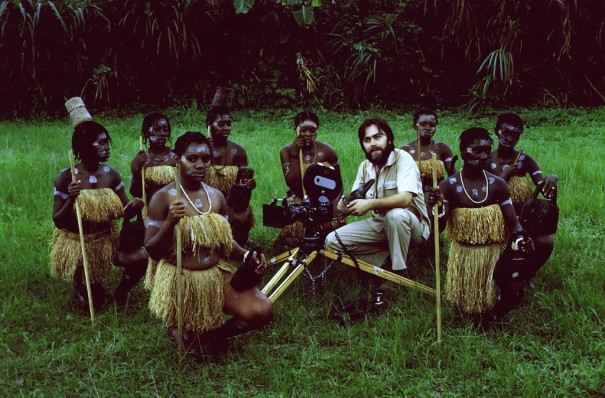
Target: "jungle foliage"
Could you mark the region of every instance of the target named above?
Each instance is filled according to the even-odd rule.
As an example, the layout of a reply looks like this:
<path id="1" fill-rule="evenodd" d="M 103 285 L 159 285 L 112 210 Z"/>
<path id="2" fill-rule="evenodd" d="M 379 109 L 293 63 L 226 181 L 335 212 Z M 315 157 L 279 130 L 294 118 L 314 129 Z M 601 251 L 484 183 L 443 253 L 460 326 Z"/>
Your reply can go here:
<path id="1" fill-rule="evenodd" d="M 599 0 L 488 0 L 310 0 L 127 0 L 120 2 L 104 0 L 27 1 L 0 0 L 0 70 L 3 82 L 0 88 L 0 115 L 7 117 L 61 113 L 64 100 L 78 94 L 96 108 L 122 108 L 137 104 L 160 106 L 189 104 L 193 97 L 201 107 L 208 104 L 217 85 L 234 86 L 238 105 L 248 107 L 288 107 L 318 104 L 330 109 L 376 106 L 402 107 L 413 104 L 441 107 L 467 105 L 477 113 L 486 106 L 511 105 L 595 105 L 605 103 L 605 5 Z"/>

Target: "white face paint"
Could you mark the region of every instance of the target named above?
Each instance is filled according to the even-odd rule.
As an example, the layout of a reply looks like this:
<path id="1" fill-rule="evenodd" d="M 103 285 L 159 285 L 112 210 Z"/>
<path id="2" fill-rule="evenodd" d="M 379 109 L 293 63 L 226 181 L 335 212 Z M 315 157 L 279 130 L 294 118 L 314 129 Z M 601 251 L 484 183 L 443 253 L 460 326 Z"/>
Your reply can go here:
<path id="1" fill-rule="evenodd" d="M 466 149 L 466 153 L 472 154 L 473 153 L 473 149 L 468 147 Z"/>
<path id="2" fill-rule="evenodd" d="M 176 189 L 172 188 L 174 189 L 169 189 L 168 192 L 168 194 L 172 196 L 176 196 L 177 194 L 177 193 Z"/>
<path id="3" fill-rule="evenodd" d="M 98 183 L 97 182 L 97 178 L 93 175 L 89 176 L 89 183 L 94 184 Z"/>
<path id="4" fill-rule="evenodd" d="M 149 137 L 150 142 L 151 142 L 155 143 L 158 139 L 158 137 L 153 135 Z"/>

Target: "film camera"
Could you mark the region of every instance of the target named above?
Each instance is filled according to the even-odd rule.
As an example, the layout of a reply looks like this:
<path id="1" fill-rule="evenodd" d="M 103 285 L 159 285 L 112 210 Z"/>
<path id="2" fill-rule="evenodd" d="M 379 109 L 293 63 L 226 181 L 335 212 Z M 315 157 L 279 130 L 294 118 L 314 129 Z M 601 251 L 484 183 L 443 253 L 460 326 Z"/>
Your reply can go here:
<path id="1" fill-rule="evenodd" d="M 263 225 L 276 228 L 280 228 L 298 221 L 303 223 L 305 230 L 301 251 L 306 252 L 322 249 L 326 233 L 323 225 L 330 224 L 333 217 L 333 207 L 332 203 L 338 196 L 342 190 L 342 182 L 339 174 L 335 169 L 319 164 L 312 164 L 306 171 L 303 177 L 303 186 L 307 195 L 301 203 L 290 203 L 287 198 L 279 199 L 273 199 L 271 203 L 263 205 Z"/>

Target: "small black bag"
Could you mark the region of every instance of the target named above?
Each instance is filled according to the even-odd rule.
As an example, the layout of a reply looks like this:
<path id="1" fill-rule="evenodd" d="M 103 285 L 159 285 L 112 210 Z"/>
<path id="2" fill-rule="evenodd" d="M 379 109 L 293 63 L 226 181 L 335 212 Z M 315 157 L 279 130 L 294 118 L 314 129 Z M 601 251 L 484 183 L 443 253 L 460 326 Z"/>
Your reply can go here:
<path id="1" fill-rule="evenodd" d="M 529 253 L 518 250 L 514 247 L 516 240 L 520 238 L 528 239 L 528 234 L 524 231 L 520 231 L 512 235 L 508 241 L 505 249 L 501 254 L 494 268 L 493 279 L 497 286 L 502 289 L 508 286 L 512 283 L 523 282 L 530 279 L 534 276 L 535 268 L 534 252 Z"/>
<path id="2" fill-rule="evenodd" d="M 117 246 L 117 250 L 125 252 L 129 252 L 141 247 L 144 245 L 145 227 L 141 211 L 138 211 L 135 217 L 128 220 L 124 218 L 119 236 Z"/>
<path id="3" fill-rule="evenodd" d="M 556 191 L 551 199 L 539 199 L 537 198 L 543 185 L 539 184 L 536 188 L 531 196 L 523 206 L 520 213 L 519 220 L 522 227 L 531 235 L 551 235 L 556 233 L 559 216 L 559 209 L 556 203 L 557 197 Z"/>
<path id="4" fill-rule="evenodd" d="M 255 272 L 257 265 L 252 259 L 253 252 L 257 254 L 256 257 L 260 259 L 261 254 L 261 250 L 260 246 L 255 246 L 250 252 L 245 262 L 238 269 L 233 276 L 230 282 L 231 286 L 238 291 L 242 291 L 250 289 L 257 286 L 261 282 L 262 275 Z"/>

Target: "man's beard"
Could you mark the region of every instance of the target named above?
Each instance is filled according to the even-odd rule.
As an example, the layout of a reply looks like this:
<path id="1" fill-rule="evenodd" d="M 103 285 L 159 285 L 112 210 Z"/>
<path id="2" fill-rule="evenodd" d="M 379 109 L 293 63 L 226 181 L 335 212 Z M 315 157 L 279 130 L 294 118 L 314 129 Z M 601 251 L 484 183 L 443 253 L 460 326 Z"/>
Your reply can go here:
<path id="1" fill-rule="evenodd" d="M 392 150 L 391 146 L 383 150 L 381 148 L 380 152 L 380 156 L 374 158 L 373 159 L 372 154 L 377 152 L 375 151 L 366 152 L 365 156 L 372 164 L 376 165 L 381 166 L 385 165 L 390 154 Z"/>

